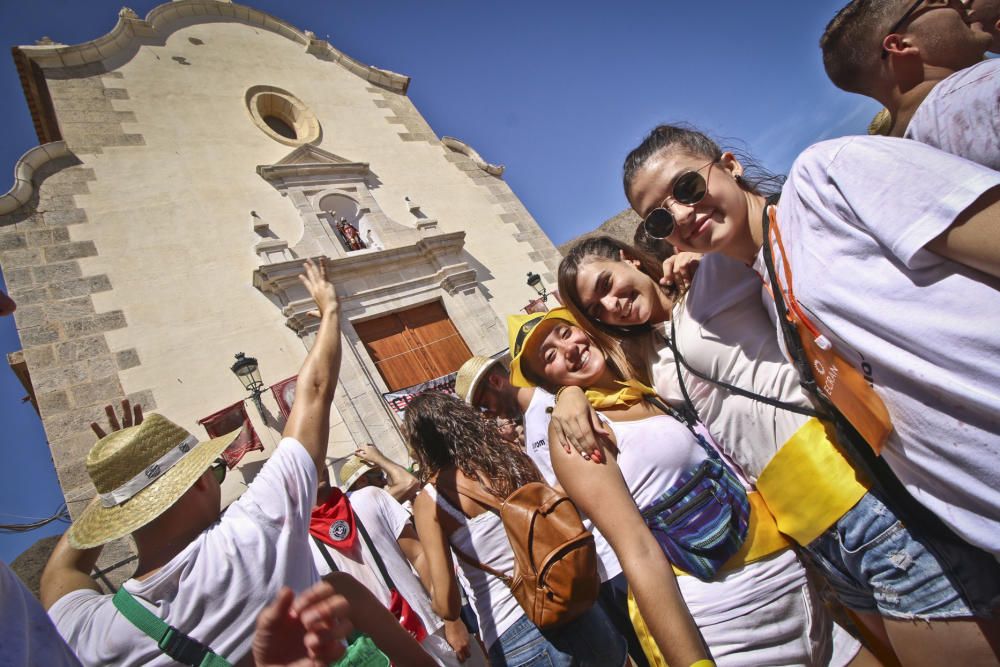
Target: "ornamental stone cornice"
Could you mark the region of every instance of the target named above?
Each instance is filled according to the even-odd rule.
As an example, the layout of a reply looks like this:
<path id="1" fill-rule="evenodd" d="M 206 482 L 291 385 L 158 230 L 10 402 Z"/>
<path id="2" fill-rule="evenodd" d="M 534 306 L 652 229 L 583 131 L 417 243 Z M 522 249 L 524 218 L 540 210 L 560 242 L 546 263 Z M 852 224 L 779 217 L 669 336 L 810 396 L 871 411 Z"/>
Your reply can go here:
<path id="1" fill-rule="evenodd" d="M 412 245 L 369 251 L 337 258 L 315 257 L 312 261 L 324 263 L 328 277 L 335 286 L 348 283 L 365 285 L 343 294 L 338 288 L 338 294 L 345 309 L 400 294 L 440 290 L 450 294 L 476 285 L 476 272 L 463 258 L 461 252 L 464 246 L 465 232 L 459 231 L 422 238 Z M 286 318 L 286 325 L 302 336 L 314 329 L 319 323 L 306 315 L 314 304 L 305 294 L 298 278 L 302 271 L 304 258 L 260 265 L 253 273 L 253 285 L 263 293 L 276 297 Z M 411 267 L 420 267 L 413 276 L 387 283 L 382 276 L 390 271 L 397 271 Z"/>
<path id="2" fill-rule="evenodd" d="M 14 183 L 7 193 L 0 197 L 0 216 L 17 210 L 31 199 L 34 192 L 33 176 L 36 170 L 48 162 L 59 158 L 72 155 L 65 141 L 57 141 L 37 146 L 29 150 L 16 162 L 14 170 Z"/>
<path id="3" fill-rule="evenodd" d="M 351 176 L 364 179 L 370 172 L 368 163 L 351 163 L 324 163 L 276 165 L 261 165 L 257 167 L 257 173 L 266 180 L 273 183 L 280 183 L 301 178 L 308 178 L 320 176 Z"/>
<path id="4" fill-rule="evenodd" d="M 132 9 L 124 8 L 119 12 L 117 22 L 110 32 L 93 40 L 73 45 L 49 44 L 14 47 L 41 68 L 78 66 L 108 60 L 128 53 L 144 43 L 164 44 L 168 36 L 177 29 L 186 25 L 230 20 L 273 32 L 305 47 L 306 52 L 319 58 L 336 62 L 358 76 L 374 84 L 402 94 L 406 93 L 410 79 L 406 76 L 361 63 L 335 48 L 326 41 L 317 39 L 311 31 L 303 31 L 276 17 L 251 7 L 220 0 L 176 0 L 154 7 L 143 20 Z"/>
<path id="5" fill-rule="evenodd" d="M 441 138 L 441 143 L 448 149 L 466 156 L 471 159 L 474 164 L 482 170 L 487 173 L 494 176 L 501 177 L 505 170 L 504 165 L 498 165 L 486 162 L 477 151 L 473 149 L 470 145 L 460 140 L 453 137 L 446 136 Z"/>

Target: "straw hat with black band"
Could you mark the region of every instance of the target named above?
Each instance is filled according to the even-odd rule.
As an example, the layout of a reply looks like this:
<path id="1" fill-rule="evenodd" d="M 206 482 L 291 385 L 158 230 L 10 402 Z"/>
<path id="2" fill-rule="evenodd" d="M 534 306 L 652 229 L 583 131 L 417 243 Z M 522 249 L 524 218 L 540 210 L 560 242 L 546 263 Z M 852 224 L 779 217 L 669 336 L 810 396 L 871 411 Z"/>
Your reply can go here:
<path id="1" fill-rule="evenodd" d="M 522 368 L 522 356 L 526 349 L 534 349 L 535 345 L 541 342 L 537 332 L 549 330 L 548 326 L 538 327 L 545 322 L 562 321 L 578 326 L 577 322 L 571 312 L 566 307 L 557 307 L 545 313 L 536 313 L 525 315 L 512 315 L 507 318 L 510 352 L 511 356 L 510 373 L 511 382 L 514 386 L 523 387 L 534 387 L 535 383 L 528 379 L 524 374 Z"/>
<path id="2" fill-rule="evenodd" d="M 163 416 L 154 413 L 147 415 L 141 424 L 113 432 L 98 441 L 86 456 L 86 467 L 98 495 L 68 530 L 69 544 L 78 550 L 99 546 L 129 534 L 151 522 L 171 507 L 206 471 L 239 434 L 240 429 L 219 437 L 201 442 L 193 435 Z"/>

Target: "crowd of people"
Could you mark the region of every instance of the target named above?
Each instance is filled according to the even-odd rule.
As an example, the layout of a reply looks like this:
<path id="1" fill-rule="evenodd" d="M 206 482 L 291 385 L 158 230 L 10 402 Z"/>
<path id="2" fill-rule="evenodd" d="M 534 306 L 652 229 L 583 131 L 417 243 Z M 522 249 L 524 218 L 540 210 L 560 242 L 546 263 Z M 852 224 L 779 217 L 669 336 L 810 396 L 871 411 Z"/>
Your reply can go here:
<path id="1" fill-rule="evenodd" d="M 1000 3 L 995 0 L 853 0 L 833 18 L 819 42 L 831 82 L 884 104 L 882 136 L 851 136 L 820 142 L 801 153 L 784 179 L 688 125 L 657 125 L 623 161 L 623 193 L 640 219 L 633 246 L 602 235 L 577 242 L 558 268 L 560 308 L 509 318 L 509 360 L 473 356 L 457 371 L 456 395 L 427 392 L 408 405 L 402 429 L 417 467 L 415 474 L 366 444 L 331 478 L 327 465 L 330 410 L 340 365 L 340 304 L 322 266 L 306 262 L 302 282 L 316 303 L 320 327 L 298 377 L 296 396 L 278 447 L 242 496 L 222 512 L 220 489 L 227 468 L 218 458 L 236 434 L 201 441 L 163 416 L 125 406 L 85 459 L 98 496 L 60 540 L 42 575 L 40 598 L 48 617 L 4 567 L 0 572 L 5 628 L 21 664 L 70 665 L 640 665 L 991 665 L 1000 662 L 1000 212 L 1000 58 Z M 104 543 L 130 535 L 138 552 L 137 570 L 114 595 L 103 594 L 91 575 Z"/>

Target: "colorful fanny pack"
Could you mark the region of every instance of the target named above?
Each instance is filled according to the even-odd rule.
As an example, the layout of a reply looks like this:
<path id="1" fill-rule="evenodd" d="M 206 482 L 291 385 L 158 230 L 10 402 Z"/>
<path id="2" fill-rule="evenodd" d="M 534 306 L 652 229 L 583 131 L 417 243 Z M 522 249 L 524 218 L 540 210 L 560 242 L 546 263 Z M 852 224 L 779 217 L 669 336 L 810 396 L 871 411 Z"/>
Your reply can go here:
<path id="1" fill-rule="evenodd" d="M 645 508 L 639 508 L 644 520 L 672 564 L 684 572 L 705 581 L 712 580 L 728 560 L 739 552 L 747 537 L 750 520 L 750 505 L 745 488 L 737 476 L 700 434 L 682 420 L 709 456 L 692 469 L 684 473 L 678 481 Z M 647 398 L 662 410 L 673 413 L 671 409 L 655 398 Z"/>

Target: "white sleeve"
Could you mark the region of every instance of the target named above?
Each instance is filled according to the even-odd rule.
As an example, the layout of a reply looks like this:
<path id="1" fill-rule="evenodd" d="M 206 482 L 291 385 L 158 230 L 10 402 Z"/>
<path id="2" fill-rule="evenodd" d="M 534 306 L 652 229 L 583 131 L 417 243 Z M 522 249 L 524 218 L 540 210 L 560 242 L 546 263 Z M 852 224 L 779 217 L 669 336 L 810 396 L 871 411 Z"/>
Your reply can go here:
<path id="1" fill-rule="evenodd" d="M 223 515 L 222 522 L 232 513 L 244 512 L 272 524 L 283 524 L 290 520 L 307 532 L 310 521 L 312 508 L 315 504 L 317 488 L 317 473 L 315 464 L 309 454 L 297 440 L 285 437 L 281 440 L 275 452 L 263 466 L 246 491 Z"/>
<path id="2" fill-rule="evenodd" d="M 409 524 L 410 516 L 399 502 L 398 502 L 387 492 L 383 489 L 379 489 L 374 487 L 368 487 L 377 492 L 375 497 L 380 517 L 386 526 L 390 528 L 393 539 L 398 539 L 405 527 Z"/>
<path id="3" fill-rule="evenodd" d="M 102 637 L 111 629 L 110 619 L 108 615 L 110 596 L 88 589 L 71 591 L 57 600 L 48 611 L 49 616 L 59 633 L 69 646 L 75 647 L 84 659 L 89 651 L 91 638 Z M 110 611 L 117 613 L 113 606 Z"/>
<path id="4" fill-rule="evenodd" d="M 803 153 L 793 166 L 789 179 L 808 208 L 815 204 L 841 217 L 843 221 L 868 233 L 911 270 L 927 263 L 941 261 L 938 256 L 920 252 L 926 244 L 948 229 L 960 214 L 988 190 L 1000 184 L 1000 173 L 956 156 L 910 140 L 886 137 L 851 137 L 817 144 Z M 826 197 L 829 201 L 809 202 L 810 196 Z"/>

